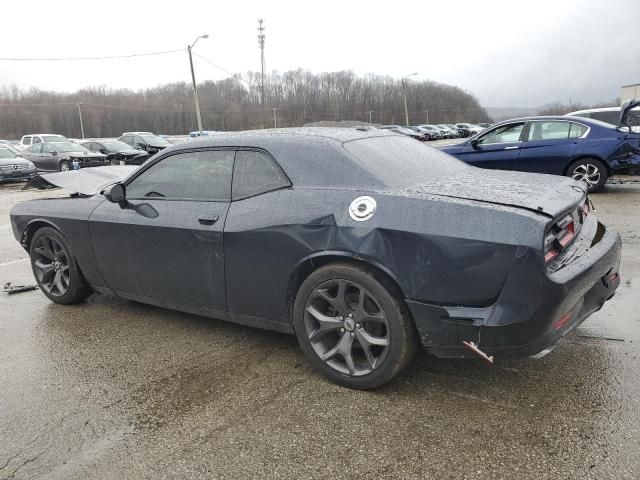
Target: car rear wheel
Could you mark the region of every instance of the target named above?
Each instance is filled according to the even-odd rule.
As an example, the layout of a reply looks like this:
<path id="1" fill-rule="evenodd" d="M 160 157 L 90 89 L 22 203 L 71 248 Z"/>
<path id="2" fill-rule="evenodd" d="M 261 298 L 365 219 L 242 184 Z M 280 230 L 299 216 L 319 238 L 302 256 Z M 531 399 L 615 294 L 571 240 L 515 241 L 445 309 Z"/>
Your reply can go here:
<path id="1" fill-rule="evenodd" d="M 586 184 L 590 193 L 602 190 L 608 178 L 608 172 L 606 166 L 599 160 L 595 158 L 585 158 L 574 161 L 567 169 L 567 176 L 569 176 L 575 180 L 582 181 Z"/>
<path id="2" fill-rule="evenodd" d="M 43 227 L 36 231 L 32 239 L 29 252 L 33 272 L 39 287 L 46 296 L 55 303 L 64 304 L 77 303 L 90 295 L 91 290 L 79 269 L 77 263 L 70 250 L 64 237 L 56 230 L 50 227 Z"/>
<path id="3" fill-rule="evenodd" d="M 305 280 L 298 291 L 294 307 L 294 327 L 300 344 L 309 361 L 328 378 L 337 384 L 356 389 L 369 389 L 378 387 L 390 381 L 408 364 L 415 352 L 416 340 L 414 327 L 405 305 L 367 269 L 344 264 L 332 264 L 318 269 Z"/>
<path id="4" fill-rule="evenodd" d="M 61 172 L 64 171 L 69 171 L 70 169 L 70 164 L 68 161 L 62 160 L 59 165 L 59 169 Z"/>

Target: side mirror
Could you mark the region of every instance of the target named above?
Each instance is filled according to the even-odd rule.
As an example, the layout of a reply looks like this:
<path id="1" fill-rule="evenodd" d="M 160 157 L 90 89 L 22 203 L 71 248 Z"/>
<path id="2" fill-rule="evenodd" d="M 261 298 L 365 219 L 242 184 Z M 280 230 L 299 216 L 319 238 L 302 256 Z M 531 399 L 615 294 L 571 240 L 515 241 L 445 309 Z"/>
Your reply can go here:
<path id="1" fill-rule="evenodd" d="M 100 149 L 99 152 L 103 154 L 107 154 L 107 150 L 104 148 Z"/>
<path id="2" fill-rule="evenodd" d="M 145 145 L 141 143 L 136 143 L 135 146 L 135 148 L 141 149 L 145 149 Z"/>
<path id="3" fill-rule="evenodd" d="M 470 141 L 471 148 L 478 149 L 479 141 L 476 139 L 474 139 Z"/>
<path id="4" fill-rule="evenodd" d="M 115 184 L 108 186 L 103 192 L 104 197 L 111 203 L 123 203 L 126 199 L 126 190 L 124 185 L 120 183 L 115 183 Z"/>
<path id="5" fill-rule="evenodd" d="M 51 154 L 49 155 L 53 156 L 57 156 L 57 152 L 55 151 L 53 151 L 49 153 Z"/>

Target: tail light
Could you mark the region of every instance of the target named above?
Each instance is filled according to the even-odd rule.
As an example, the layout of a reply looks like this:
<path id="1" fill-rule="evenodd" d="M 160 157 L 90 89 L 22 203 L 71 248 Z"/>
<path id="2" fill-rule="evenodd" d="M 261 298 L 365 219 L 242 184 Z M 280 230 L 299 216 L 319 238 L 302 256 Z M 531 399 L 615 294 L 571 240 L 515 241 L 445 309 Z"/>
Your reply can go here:
<path id="1" fill-rule="evenodd" d="M 567 215 L 560 220 L 559 220 L 545 236 L 544 241 L 544 258 L 546 264 L 554 260 L 560 253 L 564 249 L 575 239 L 576 231 L 574 219 L 571 215 Z"/>
<path id="2" fill-rule="evenodd" d="M 579 214 L 581 222 L 583 223 L 586 218 L 591 212 L 590 204 L 588 198 L 586 198 L 579 208 Z"/>

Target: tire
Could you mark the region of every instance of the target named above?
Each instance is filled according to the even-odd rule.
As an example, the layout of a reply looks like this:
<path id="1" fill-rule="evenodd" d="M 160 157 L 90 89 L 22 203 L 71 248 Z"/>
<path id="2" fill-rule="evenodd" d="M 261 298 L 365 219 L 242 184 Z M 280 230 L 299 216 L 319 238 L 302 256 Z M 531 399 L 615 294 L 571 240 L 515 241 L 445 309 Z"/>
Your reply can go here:
<path id="1" fill-rule="evenodd" d="M 345 264 L 330 264 L 315 271 L 303 282 L 296 296 L 294 307 L 294 328 L 302 349 L 311 364 L 330 380 L 343 386 L 355 389 L 371 389 L 379 387 L 393 379 L 411 360 L 416 350 L 416 336 L 415 329 L 407 309 L 399 297 L 368 269 Z"/>
<path id="2" fill-rule="evenodd" d="M 29 251 L 34 276 L 42 292 L 55 303 L 62 304 L 71 304 L 80 302 L 91 294 L 91 290 L 81 272 L 65 238 L 56 229 L 49 227 L 44 227 L 37 230 L 32 238 Z"/>
<path id="3" fill-rule="evenodd" d="M 427 134 L 425 136 L 425 140 L 427 141 L 431 141 L 432 139 L 431 135 Z"/>
<path id="4" fill-rule="evenodd" d="M 70 169 L 70 164 L 68 161 L 64 160 L 59 162 L 59 169 L 61 172 L 64 171 L 69 171 Z"/>
<path id="5" fill-rule="evenodd" d="M 583 181 L 587 184 L 589 193 L 596 192 L 602 190 L 608 178 L 608 171 L 606 165 L 601 161 L 595 158 L 581 158 L 571 163 L 567 169 L 566 175 L 578 181 Z"/>

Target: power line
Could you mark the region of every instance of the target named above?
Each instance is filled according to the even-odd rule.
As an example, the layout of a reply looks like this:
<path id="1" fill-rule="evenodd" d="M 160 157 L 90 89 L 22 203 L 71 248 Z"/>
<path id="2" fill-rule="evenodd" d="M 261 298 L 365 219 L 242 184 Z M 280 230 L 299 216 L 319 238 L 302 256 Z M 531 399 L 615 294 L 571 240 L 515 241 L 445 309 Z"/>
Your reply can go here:
<path id="1" fill-rule="evenodd" d="M 214 62 L 208 59 L 197 53 L 193 52 L 192 54 L 197 57 L 209 64 L 224 72 L 233 77 L 235 77 L 244 82 L 248 85 L 251 85 L 251 82 L 243 78 L 240 74 L 234 73 L 233 73 L 218 65 Z"/>
<path id="2" fill-rule="evenodd" d="M 172 50 L 155 52 L 141 53 L 122 55 L 91 57 L 62 57 L 40 58 L 26 58 L 4 57 L 0 57 L 0 61 L 65 61 L 88 60 L 99 60 L 118 59 L 139 57 L 152 56 L 176 53 L 185 51 L 183 49 Z"/>

